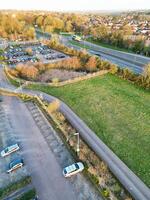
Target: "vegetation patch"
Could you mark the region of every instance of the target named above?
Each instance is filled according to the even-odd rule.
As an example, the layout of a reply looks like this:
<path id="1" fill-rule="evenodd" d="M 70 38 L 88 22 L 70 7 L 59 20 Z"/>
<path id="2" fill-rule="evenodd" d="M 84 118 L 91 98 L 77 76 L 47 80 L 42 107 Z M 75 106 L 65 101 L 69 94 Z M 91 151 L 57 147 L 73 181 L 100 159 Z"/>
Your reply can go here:
<path id="1" fill-rule="evenodd" d="M 22 196 L 16 199 L 17 200 L 33 200 L 35 198 L 36 194 L 36 190 L 34 189 L 32 189 L 30 190 L 22 195 Z"/>
<path id="2" fill-rule="evenodd" d="M 149 143 L 150 139 L 149 130 L 150 128 L 149 123 L 150 109 L 149 105 L 150 93 L 147 91 L 132 84 L 113 75 L 108 74 L 102 77 L 99 77 L 73 84 L 58 88 L 42 86 L 31 86 L 30 88 L 42 91 L 58 97 L 67 103 L 85 122 L 114 152 L 127 164 L 129 168 L 135 172 L 149 187 L 150 185 L 150 181 L 149 177 L 150 171 L 149 154 L 149 150 L 150 146 Z"/>
<path id="3" fill-rule="evenodd" d="M 30 182 L 31 184 L 31 177 L 29 176 L 26 177 L 21 179 L 20 181 L 16 182 L 13 183 L 4 188 L 0 189 L 0 199 L 2 199 L 7 196 L 11 193 L 29 184 Z"/>

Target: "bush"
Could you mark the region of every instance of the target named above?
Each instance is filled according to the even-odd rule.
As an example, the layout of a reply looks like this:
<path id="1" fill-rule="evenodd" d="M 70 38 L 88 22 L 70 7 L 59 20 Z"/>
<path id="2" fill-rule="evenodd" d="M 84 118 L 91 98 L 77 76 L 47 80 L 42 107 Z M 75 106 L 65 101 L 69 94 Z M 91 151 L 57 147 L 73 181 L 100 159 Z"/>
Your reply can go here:
<path id="1" fill-rule="evenodd" d="M 102 193 L 104 196 L 105 197 L 109 197 L 109 192 L 105 187 L 102 192 Z"/>
<path id="2" fill-rule="evenodd" d="M 75 57 L 71 57 L 73 58 L 69 58 L 65 60 L 60 61 L 55 63 L 51 63 L 47 65 L 47 68 L 57 68 L 71 70 L 78 70 L 82 68 L 82 66 L 79 58 Z"/>
<path id="3" fill-rule="evenodd" d="M 48 105 L 47 111 L 50 115 L 51 114 L 58 110 L 60 106 L 60 104 L 59 100 L 54 100 L 53 102 Z"/>
<path id="4" fill-rule="evenodd" d="M 59 81 L 59 79 L 57 78 L 53 78 L 52 81 L 52 83 L 57 84 Z"/>
<path id="5" fill-rule="evenodd" d="M 113 63 L 110 68 L 110 73 L 112 74 L 116 74 L 118 72 L 118 68 L 117 65 L 113 65 Z"/>
<path id="6" fill-rule="evenodd" d="M 99 180 L 97 176 L 93 174 L 90 175 L 93 182 L 97 185 L 99 184 Z"/>

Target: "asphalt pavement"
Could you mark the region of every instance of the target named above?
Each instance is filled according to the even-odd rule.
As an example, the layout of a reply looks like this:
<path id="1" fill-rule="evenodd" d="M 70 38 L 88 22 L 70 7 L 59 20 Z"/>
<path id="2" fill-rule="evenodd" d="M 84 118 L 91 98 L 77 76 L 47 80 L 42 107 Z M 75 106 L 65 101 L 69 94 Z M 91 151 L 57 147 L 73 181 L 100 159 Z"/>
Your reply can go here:
<path id="1" fill-rule="evenodd" d="M 100 196 L 97 191 L 88 180 L 89 179 L 84 178 L 84 175 L 80 174 L 74 177 L 68 179 L 64 177 L 62 173 L 63 167 L 73 163 L 73 160 L 69 152 L 65 153 L 67 151 L 61 140 L 59 138 L 57 134 L 49 124 L 42 114 L 34 104 L 30 102 L 30 109 L 28 109 L 28 103 L 24 103 L 16 97 L 4 97 L 3 101 L 4 100 L 7 105 L 7 108 L 9 112 L 9 120 L 11 121 L 13 129 L 15 130 L 16 136 L 21 147 L 22 155 L 26 166 L 31 175 L 33 182 L 33 184 L 37 191 L 40 200 L 81 200 L 85 199 L 96 200 L 103 200 Z M 54 136 L 57 138 L 56 140 Z"/>

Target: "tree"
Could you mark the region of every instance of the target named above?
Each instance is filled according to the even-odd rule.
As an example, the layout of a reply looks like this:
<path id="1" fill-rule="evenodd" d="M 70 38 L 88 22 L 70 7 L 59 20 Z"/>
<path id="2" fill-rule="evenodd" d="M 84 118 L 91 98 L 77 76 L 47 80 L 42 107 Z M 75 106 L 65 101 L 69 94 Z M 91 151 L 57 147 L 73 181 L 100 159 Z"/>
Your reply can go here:
<path id="1" fill-rule="evenodd" d="M 64 28 L 66 32 L 71 32 L 73 28 L 71 21 L 67 21 L 65 24 L 65 28 Z"/>
<path id="2" fill-rule="evenodd" d="M 124 35 L 132 35 L 133 33 L 133 31 L 130 25 L 126 24 L 127 25 L 122 26 L 121 30 L 123 31 Z"/>
<path id="3" fill-rule="evenodd" d="M 27 48 L 25 51 L 29 54 L 27 55 L 31 55 L 29 56 L 33 55 L 33 53 L 32 48 Z"/>
<path id="4" fill-rule="evenodd" d="M 86 64 L 86 67 L 87 71 L 92 72 L 96 71 L 97 67 L 97 61 L 95 56 L 91 56 Z"/>
<path id="5" fill-rule="evenodd" d="M 136 40 L 134 43 L 133 48 L 132 46 L 132 50 L 136 52 L 137 53 L 141 53 L 139 52 L 143 51 L 144 47 L 144 41 L 142 40 Z"/>
<path id="6" fill-rule="evenodd" d="M 42 16 L 38 16 L 36 20 L 36 24 L 40 27 L 42 27 L 44 19 L 44 17 Z"/>
<path id="7" fill-rule="evenodd" d="M 70 65 L 72 69 L 76 70 L 81 68 L 82 67 L 80 61 L 77 57 L 74 57 L 70 59 Z"/>
<path id="8" fill-rule="evenodd" d="M 26 64 L 23 68 L 21 72 L 21 75 L 26 78 L 34 80 L 37 76 L 38 74 L 38 69 L 35 67 L 31 65 L 31 66 Z"/>
<path id="9" fill-rule="evenodd" d="M 33 79 L 33 80 L 37 77 L 38 73 L 38 69 L 34 66 L 33 67 L 32 63 L 27 63 L 25 64 L 18 64 L 16 67 L 17 72 L 19 76 L 25 78 L 29 79 Z"/>
<path id="10" fill-rule="evenodd" d="M 27 39 L 34 39 L 35 37 L 35 29 L 32 27 L 28 27 L 30 28 L 26 29 L 25 34 L 24 34 Z"/>
<path id="11" fill-rule="evenodd" d="M 101 25 L 97 27 L 98 28 L 93 29 L 92 33 L 95 39 L 104 40 L 106 40 L 109 34 L 109 32 L 108 28 L 104 25 Z"/>
<path id="12" fill-rule="evenodd" d="M 45 30 L 45 32 L 52 33 L 54 29 L 54 27 L 50 25 L 46 25 Z"/>
<path id="13" fill-rule="evenodd" d="M 33 65 L 38 69 L 38 70 L 40 73 L 44 72 L 46 70 L 46 66 L 41 62 L 38 62 Z"/>

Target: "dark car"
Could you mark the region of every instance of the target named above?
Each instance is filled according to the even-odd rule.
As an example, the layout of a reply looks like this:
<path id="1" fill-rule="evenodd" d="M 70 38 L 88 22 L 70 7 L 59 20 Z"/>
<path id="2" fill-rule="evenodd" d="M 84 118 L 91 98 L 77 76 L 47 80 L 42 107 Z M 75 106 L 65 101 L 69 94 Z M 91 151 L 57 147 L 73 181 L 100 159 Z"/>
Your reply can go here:
<path id="1" fill-rule="evenodd" d="M 8 168 L 7 173 L 10 173 L 19 168 L 21 168 L 24 164 L 23 159 L 19 158 L 14 160 L 9 164 L 9 170 Z"/>

